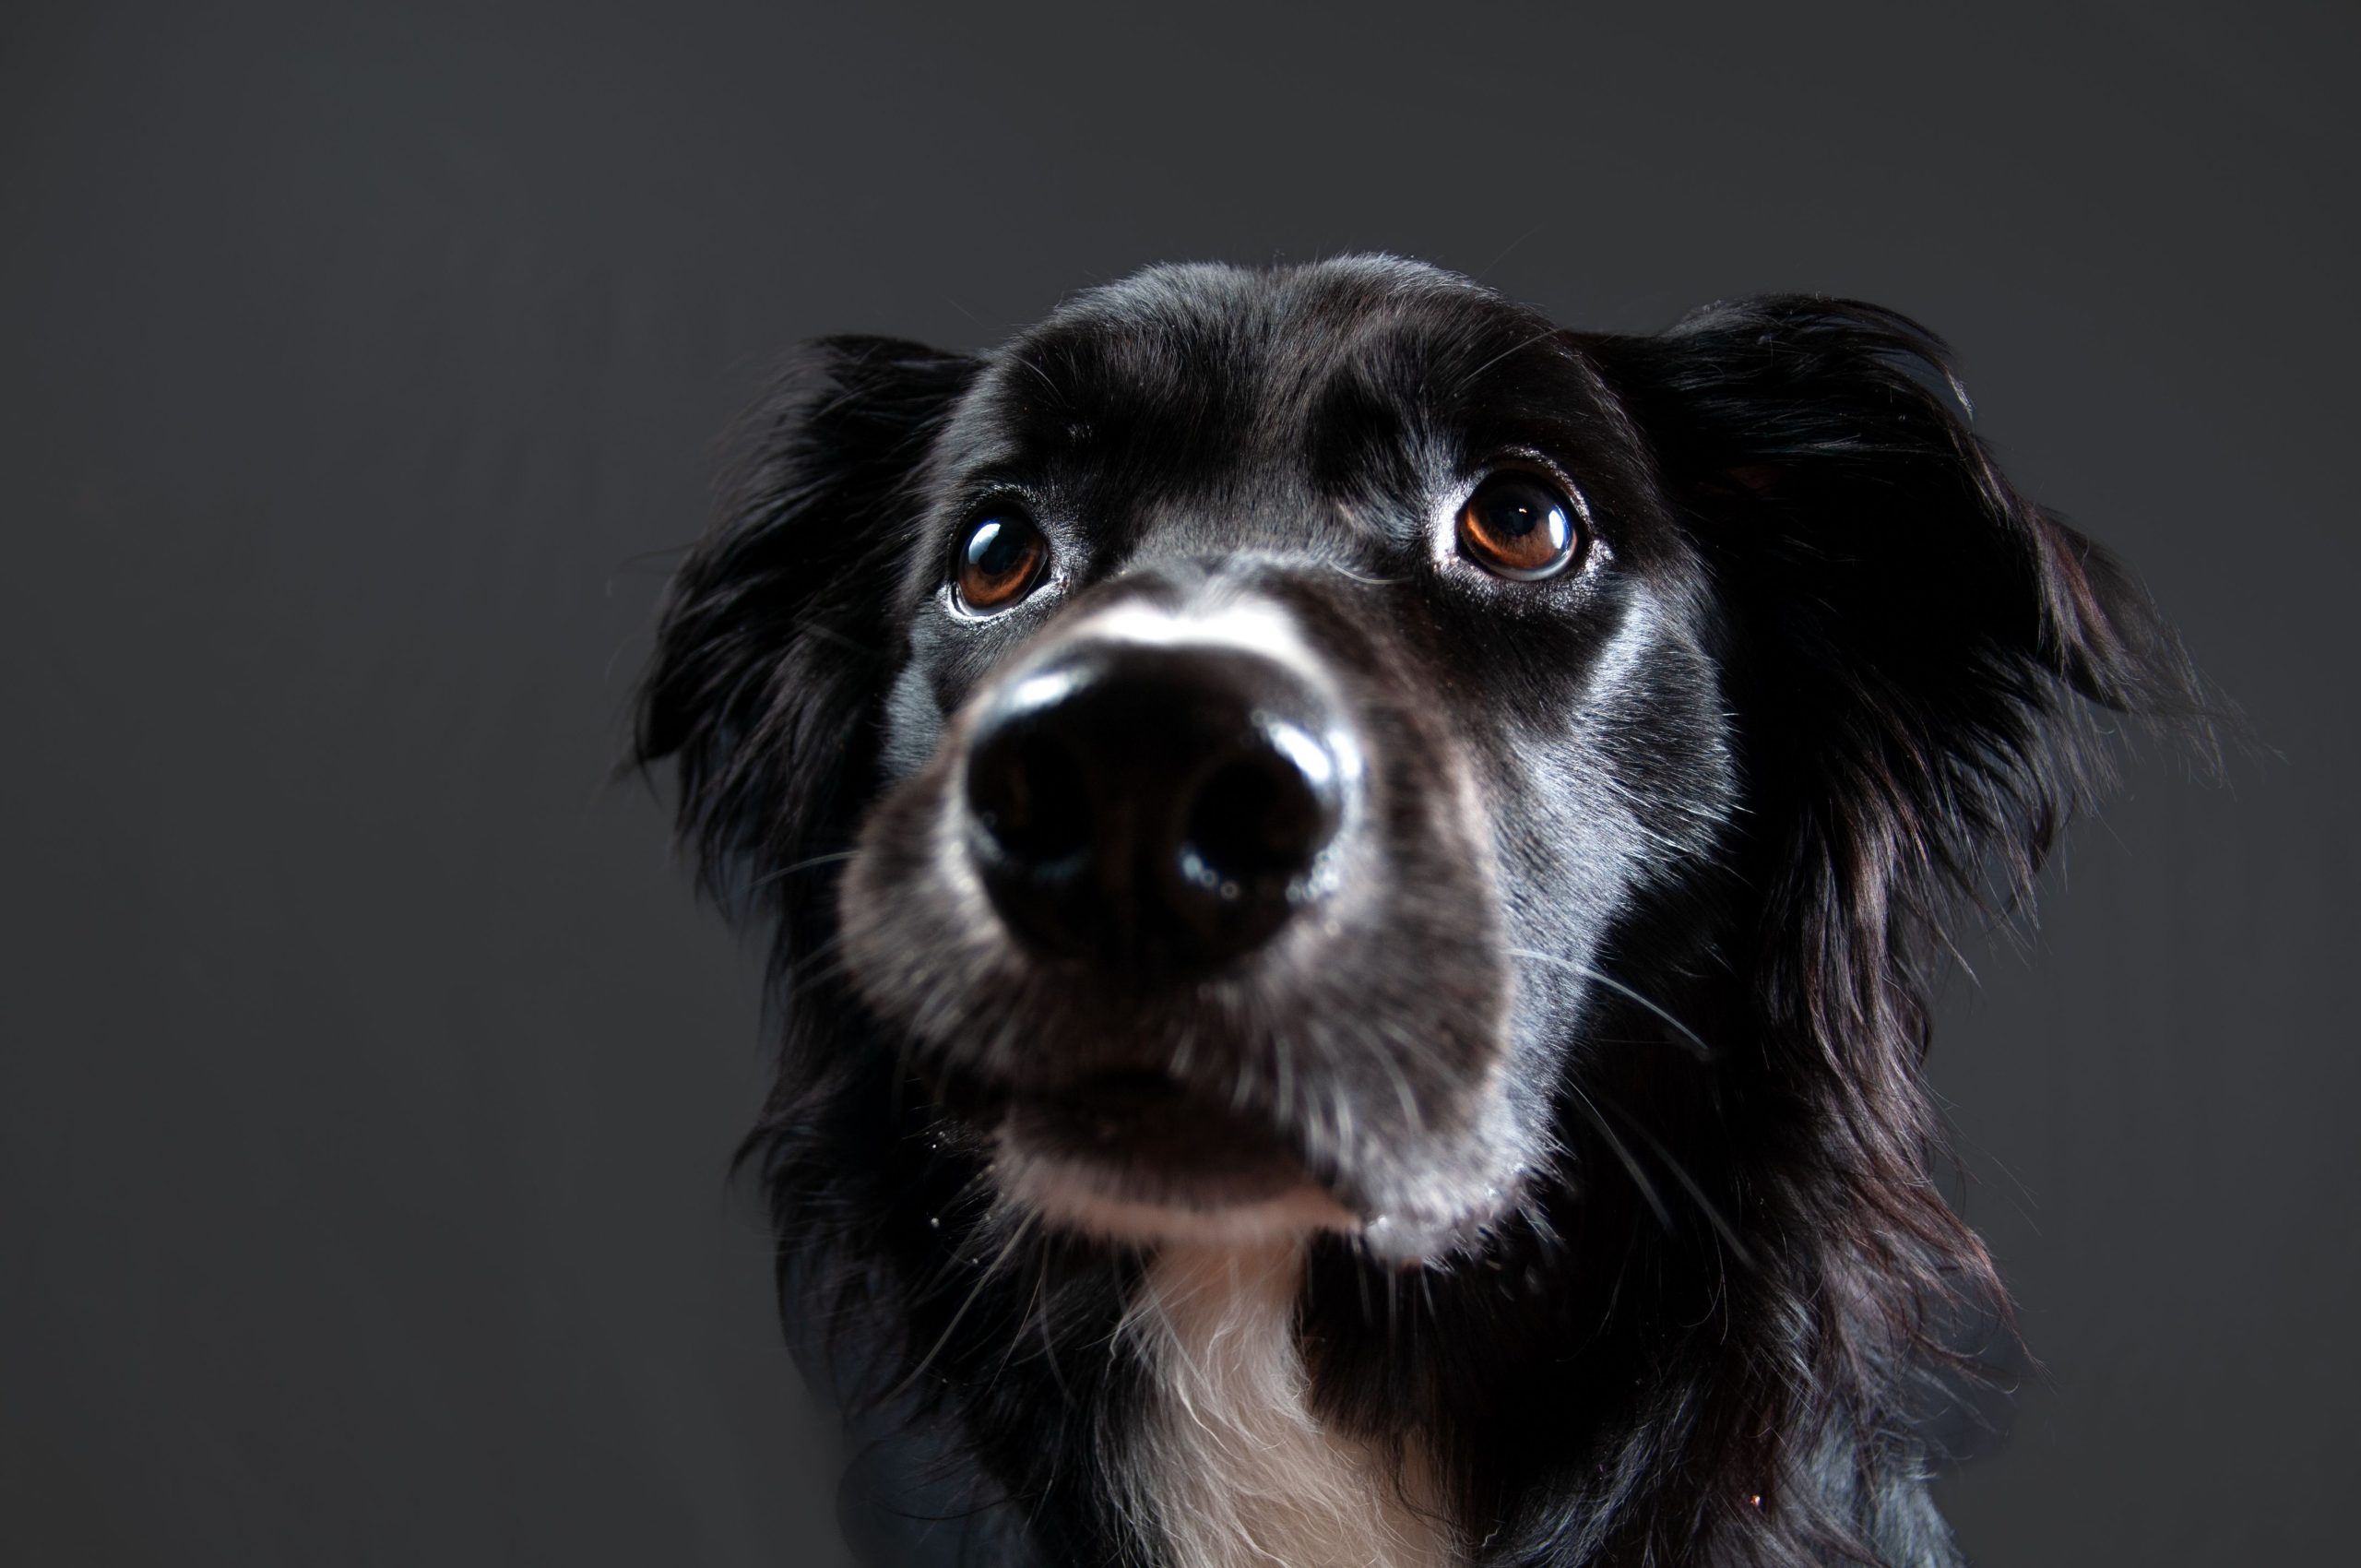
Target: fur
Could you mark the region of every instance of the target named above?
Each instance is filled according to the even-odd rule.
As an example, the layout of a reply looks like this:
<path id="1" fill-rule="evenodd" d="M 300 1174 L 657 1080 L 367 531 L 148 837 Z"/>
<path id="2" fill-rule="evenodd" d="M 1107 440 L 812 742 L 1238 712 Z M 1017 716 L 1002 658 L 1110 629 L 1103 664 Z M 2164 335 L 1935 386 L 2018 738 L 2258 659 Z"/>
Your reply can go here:
<path id="1" fill-rule="evenodd" d="M 1123 1332 L 1160 1393 L 1159 1404 L 1124 1472 L 1131 1490 L 1125 1502 L 1141 1536 L 1161 1540 L 1175 1568 L 1438 1568 L 1461 1560 L 1451 1527 L 1426 1494 L 1424 1466 L 1418 1455 L 1385 1454 L 1319 1416 L 1292 1320 L 1302 1277 L 1301 1249 L 1285 1241 L 1243 1245 L 1169 1243 L 1160 1251 L 1132 1306 Z"/>
<path id="2" fill-rule="evenodd" d="M 2012 490 L 1972 432 L 1947 348 L 1914 322 L 1862 303 L 1787 295 L 1712 306 L 1652 337 L 1569 332 L 1453 275 L 1389 257 L 1288 268 L 1161 267 L 1076 297 L 1041 326 L 981 356 L 856 337 L 811 344 L 748 424 L 718 520 L 675 579 L 639 708 L 638 757 L 678 765 L 680 823 L 711 896 L 772 934 L 778 1083 L 748 1147 L 778 1227 L 782 1305 L 849 1401 L 940 1430 L 982 1504 L 963 1526 L 972 1561 L 1171 1568 L 1855 1563 L 1946 1568 L 1959 1557 L 1928 1499 L 1915 1416 L 1955 1357 L 1945 1325 L 2003 1299 L 1985 1251 L 1936 1189 L 1939 1130 L 1920 1074 L 1947 920 L 2020 909 L 2060 827 L 2105 771 L 2093 710 L 2178 724 L 2204 707 L 2185 656 L 2147 598 L 2105 551 Z M 1203 974 L 1153 984 L 1028 946 L 977 861 L 959 781 L 1019 685 L 1115 641 L 1260 671 L 1331 727 L 1354 772 L 1319 885 L 1264 944 Z M 1580 555 L 1548 580 L 1510 580 L 1471 561 L 1450 519 L 1503 464 L 1562 488 L 1584 531 Z M 979 616 L 947 584 L 961 532 L 997 507 L 1038 521 L 1050 563 L 1019 603 Z M 1152 1080 L 1149 1111 L 1092 1096 Z"/>

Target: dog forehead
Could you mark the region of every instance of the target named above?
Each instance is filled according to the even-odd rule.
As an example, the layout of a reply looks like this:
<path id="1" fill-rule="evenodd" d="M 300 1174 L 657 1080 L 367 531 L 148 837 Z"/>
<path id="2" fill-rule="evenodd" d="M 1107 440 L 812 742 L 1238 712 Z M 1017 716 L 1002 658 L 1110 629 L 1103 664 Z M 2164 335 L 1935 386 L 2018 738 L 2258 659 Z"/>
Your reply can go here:
<path id="1" fill-rule="evenodd" d="M 1429 265 L 1389 256 L 1350 256 L 1302 266 L 1259 268 L 1208 263 L 1156 266 L 1071 296 L 1027 337 L 1050 338 L 1070 335 L 1101 343 L 1140 339 L 1271 347 L 1332 338 L 1340 331 L 1417 316 L 1437 327 L 1457 319 L 1478 320 L 1514 311 L 1501 297 L 1459 275 Z"/>
<path id="2" fill-rule="evenodd" d="M 975 404 L 1003 452 L 1080 454 L 1210 477 L 1248 466 L 1263 473 L 1302 468 L 1315 485 L 1369 481 L 1368 460 L 1399 454 L 1432 431 L 1477 372 L 1535 339 L 1537 319 L 1458 275 L 1396 258 L 1367 255 L 1290 268 L 1257 270 L 1217 265 L 1158 267 L 1078 295 L 991 356 Z"/>

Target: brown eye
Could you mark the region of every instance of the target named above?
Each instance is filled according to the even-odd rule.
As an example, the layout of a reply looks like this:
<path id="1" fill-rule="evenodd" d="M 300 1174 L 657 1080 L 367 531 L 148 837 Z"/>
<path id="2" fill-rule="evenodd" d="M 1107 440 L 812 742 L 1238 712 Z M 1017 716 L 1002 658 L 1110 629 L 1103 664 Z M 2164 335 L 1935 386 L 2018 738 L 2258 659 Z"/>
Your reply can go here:
<path id="1" fill-rule="evenodd" d="M 1047 542 L 1036 526 L 1019 513 L 1008 512 L 987 517 L 972 526 L 958 552 L 955 588 L 962 603 L 971 611 L 987 612 L 1003 608 L 1019 600 L 1036 584 L 1049 553 Z"/>
<path id="2" fill-rule="evenodd" d="M 1534 580 L 1555 575 L 1580 553 L 1583 542 L 1577 505 L 1555 487 L 1536 476 L 1516 471 L 1493 475 L 1480 484 L 1461 509 L 1455 527 L 1462 552 L 1497 576 L 1518 580 Z"/>

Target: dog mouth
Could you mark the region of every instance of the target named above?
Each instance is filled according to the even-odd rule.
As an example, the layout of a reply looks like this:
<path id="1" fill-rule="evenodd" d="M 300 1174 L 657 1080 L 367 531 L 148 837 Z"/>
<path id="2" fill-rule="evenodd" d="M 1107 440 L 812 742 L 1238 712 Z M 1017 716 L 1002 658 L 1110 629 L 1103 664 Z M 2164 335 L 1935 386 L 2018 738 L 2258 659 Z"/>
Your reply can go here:
<path id="1" fill-rule="evenodd" d="M 999 1122 L 994 1162 L 996 1184 L 1006 1196 L 1052 1221 L 1119 1241 L 1247 1240 L 1285 1232 L 1358 1229 L 1361 1219 L 1318 1178 L 1303 1155 L 1268 1121 L 1154 1072 L 1107 1073 L 1057 1092 L 1028 1097 L 1007 1106 Z"/>
<path id="2" fill-rule="evenodd" d="M 1371 647 L 1322 652 L 1305 626 L 1342 639 L 1336 608 L 1291 577 L 1247 586 L 1157 578 L 1073 612 L 966 699 L 948 732 L 870 814 L 839 894 L 847 970 L 861 1001 L 908 1044 L 908 1061 L 942 1110 L 988 1155 L 991 1187 L 1014 1211 L 1127 1244 L 1178 1237 L 1344 1233 L 1399 1255 L 1442 1246 L 1512 1184 L 1510 1139 L 1525 1131 L 1503 1107 L 1513 986 L 1501 952 L 1485 801 L 1461 738 L 1435 711 L 1397 701 Z"/>

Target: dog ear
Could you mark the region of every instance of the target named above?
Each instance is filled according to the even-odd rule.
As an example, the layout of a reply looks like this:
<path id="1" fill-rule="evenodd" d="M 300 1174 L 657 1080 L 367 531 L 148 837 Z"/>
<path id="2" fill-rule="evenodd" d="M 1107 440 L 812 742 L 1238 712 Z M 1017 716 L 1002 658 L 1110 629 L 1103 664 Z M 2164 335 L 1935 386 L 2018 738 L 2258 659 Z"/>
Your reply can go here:
<path id="1" fill-rule="evenodd" d="M 1944 343 L 1906 317 L 1861 303 L 1788 296 L 1708 307 L 1656 337 L 1584 339 L 1653 451 L 1662 484 L 1706 557 L 1735 631 L 1724 662 L 1762 832 L 1779 831 L 1771 927 L 1809 944 L 1781 968 L 1786 997 L 1821 1037 L 1924 1035 L 1923 989 L 1915 972 L 1943 910 L 1961 897 L 2006 907 L 2026 895 L 2058 829 L 2105 762 L 2088 707 L 2170 722 L 2200 719 L 2204 704 L 2186 654 L 2147 595 L 2106 552 L 2014 491 L 1967 424 L 1968 406 Z"/>
<path id="2" fill-rule="evenodd" d="M 1936 961 L 1952 949 L 1943 922 L 1957 909 L 2008 912 L 2023 905 L 2059 827 L 2106 767 L 2098 714 L 2113 712 L 2210 737 L 2201 683 L 2153 603 L 2107 552 L 2015 492 L 1967 424 L 1968 407 L 1944 344 L 1906 317 L 1853 302 L 1786 297 L 1710 307 L 1657 337 L 1582 339 L 1652 455 L 1660 488 L 1705 561 L 1729 636 L 1719 652 L 1749 794 L 1737 869 L 1755 926 L 1733 951 L 1763 1012 L 1757 1089 L 1783 1101 L 1772 1123 L 1812 1149 L 1786 1199 L 1793 1229 L 1814 1240 L 1786 1253 L 1802 1299 L 1841 1304 L 1816 1322 L 1810 1354 L 1860 1386 L 1881 1387 L 1912 1364 L 1977 1375 L 1946 1326 L 1979 1317 L 2008 1324 L 2007 1298 L 1982 1242 L 1943 1199 L 1931 1173 L 1943 1140 L 1922 1078 Z"/>
<path id="3" fill-rule="evenodd" d="M 699 857 L 702 887 L 740 918 L 766 907 L 789 913 L 798 900 L 783 872 L 850 831 L 843 817 L 865 793 L 857 775 L 875 764 L 872 718 L 895 663 L 884 611 L 919 518 L 913 481 L 935 432 L 977 372 L 977 360 L 883 337 L 833 337 L 804 344 L 741 425 L 723 479 L 718 517 L 675 574 L 661 617 L 654 658 L 639 692 L 635 757 L 639 766 L 677 758 L 679 830 Z"/>

